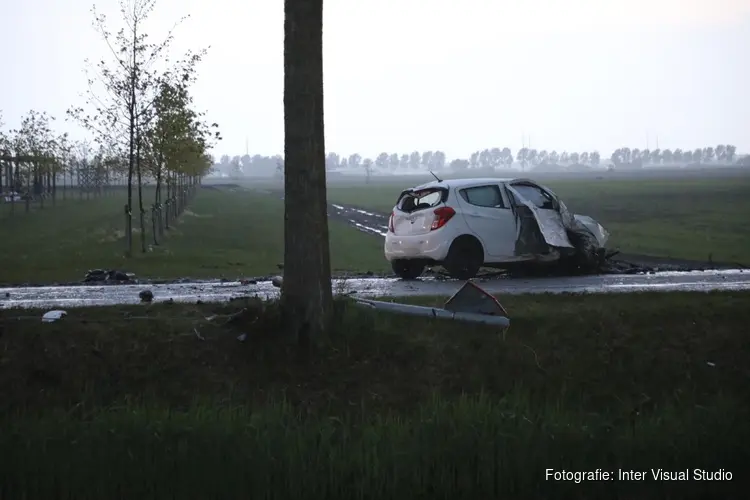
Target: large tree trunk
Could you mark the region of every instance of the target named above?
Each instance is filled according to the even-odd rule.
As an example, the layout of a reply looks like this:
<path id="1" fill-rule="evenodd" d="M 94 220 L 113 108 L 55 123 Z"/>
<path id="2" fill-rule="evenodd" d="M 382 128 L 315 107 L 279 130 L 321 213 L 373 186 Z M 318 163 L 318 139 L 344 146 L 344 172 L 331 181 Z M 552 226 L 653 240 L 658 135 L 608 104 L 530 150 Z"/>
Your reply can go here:
<path id="1" fill-rule="evenodd" d="M 284 79 L 285 163 L 284 277 L 282 291 L 282 306 L 291 331 L 298 334 L 301 347 L 309 346 L 309 335 L 314 337 L 327 328 L 332 312 L 332 297 L 327 210 L 324 132 L 322 43 L 323 0 L 285 0 Z"/>

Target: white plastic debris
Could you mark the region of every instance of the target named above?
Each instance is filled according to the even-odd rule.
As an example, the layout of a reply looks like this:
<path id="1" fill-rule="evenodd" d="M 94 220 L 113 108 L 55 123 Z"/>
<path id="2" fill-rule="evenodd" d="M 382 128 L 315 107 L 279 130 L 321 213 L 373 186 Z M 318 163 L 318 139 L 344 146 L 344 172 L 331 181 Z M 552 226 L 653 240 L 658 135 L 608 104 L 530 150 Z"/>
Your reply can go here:
<path id="1" fill-rule="evenodd" d="M 48 323 L 56 321 L 60 319 L 68 313 L 62 310 L 53 310 L 45 313 L 42 317 L 42 322 Z"/>
<path id="2" fill-rule="evenodd" d="M 271 282 L 274 287 L 281 288 L 283 283 L 283 277 L 281 276 L 276 276 L 272 278 Z"/>
<path id="3" fill-rule="evenodd" d="M 406 314 L 473 322 L 499 326 L 504 329 L 509 327 L 510 321 L 505 310 L 496 298 L 471 281 L 467 281 L 446 303 L 444 308 L 437 308 L 365 299 L 354 298 L 355 303 L 372 308 Z"/>

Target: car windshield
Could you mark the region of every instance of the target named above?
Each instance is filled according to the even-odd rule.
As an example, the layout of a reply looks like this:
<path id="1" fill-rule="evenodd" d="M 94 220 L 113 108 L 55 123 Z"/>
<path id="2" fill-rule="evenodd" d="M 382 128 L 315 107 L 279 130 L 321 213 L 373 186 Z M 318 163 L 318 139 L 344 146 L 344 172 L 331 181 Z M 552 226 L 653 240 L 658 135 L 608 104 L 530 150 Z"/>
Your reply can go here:
<path id="1" fill-rule="evenodd" d="M 397 205 L 398 209 L 407 213 L 434 207 L 440 204 L 443 200 L 444 190 L 440 189 L 429 189 L 425 190 L 411 192 L 409 191 L 402 193 L 402 194 Z"/>

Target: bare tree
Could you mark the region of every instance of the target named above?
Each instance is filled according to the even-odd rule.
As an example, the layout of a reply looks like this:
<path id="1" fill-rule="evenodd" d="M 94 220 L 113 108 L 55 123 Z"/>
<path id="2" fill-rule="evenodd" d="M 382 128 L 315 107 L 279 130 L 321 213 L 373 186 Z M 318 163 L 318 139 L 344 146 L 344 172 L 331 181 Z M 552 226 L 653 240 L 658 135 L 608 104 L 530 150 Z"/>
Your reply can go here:
<path id="1" fill-rule="evenodd" d="M 332 297 L 327 209 L 324 130 L 322 42 L 323 0 L 285 0 L 284 45 L 284 107 L 285 139 L 284 180 L 285 184 L 284 261 L 284 280 L 282 290 L 282 305 L 290 330 L 296 333 L 303 351 L 309 346 L 310 335 L 314 336 L 324 331 L 330 323 L 333 302 Z"/>
<path id="2" fill-rule="evenodd" d="M 153 68 L 156 62 L 164 58 L 173 38 L 171 30 L 160 44 L 150 43 L 144 26 L 145 22 L 154 9 L 156 0 L 120 0 L 120 13 L 124 27 L 115 33 L 109 31 L 106 16 L 98 13 L 93 7 L 94 26 L 110 49 L 111 61 L 100 60 L 96 65 L 97 76 L 89 76 L 89 86 L 86 103 L 95 113 L 89 114 L 82 108 L 73 108 L 67 113 L 96 134 L 98 142 L 110 148 L 127 150 L 128 164 L 127 204 L 125 208 L 126 219 L 127 255 L 132 254 L 132 239 L 133 177 L 137 174 L 141 232 L 145 231 L 140 162 L 141 135 L 147 113 L 154 100 L 159 79 Z M 142 250 L 145 251 L 145 236 L 142 236 Z"/>

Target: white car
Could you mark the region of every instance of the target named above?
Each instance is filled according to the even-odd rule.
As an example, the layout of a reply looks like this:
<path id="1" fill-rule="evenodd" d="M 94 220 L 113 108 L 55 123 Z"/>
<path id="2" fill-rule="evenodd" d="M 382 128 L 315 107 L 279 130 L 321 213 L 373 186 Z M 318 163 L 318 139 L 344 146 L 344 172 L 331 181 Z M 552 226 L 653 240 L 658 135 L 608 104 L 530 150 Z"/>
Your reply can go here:
<path id="1" fill-rule="evenodd" d="M 550 190 L 528 179 L 471 178 L 465 179 L 437 180 L 403 191 L 399 197 L 390 217 L 384 248 L 386 259 L 391 262 L 395 275 L 405 279 L 415 279 L 421 275 L 426 266 L 442 265 L 452 277 L 465 280 L 475 277 L 481 266 L 508 269 L 521 265 L 566 261 L 580 268 L 590 264 L 603 255 L 608 233 L 601 225 L 589 217 L 571 214 L 561 200 Z"/>

